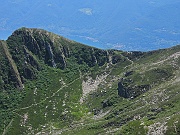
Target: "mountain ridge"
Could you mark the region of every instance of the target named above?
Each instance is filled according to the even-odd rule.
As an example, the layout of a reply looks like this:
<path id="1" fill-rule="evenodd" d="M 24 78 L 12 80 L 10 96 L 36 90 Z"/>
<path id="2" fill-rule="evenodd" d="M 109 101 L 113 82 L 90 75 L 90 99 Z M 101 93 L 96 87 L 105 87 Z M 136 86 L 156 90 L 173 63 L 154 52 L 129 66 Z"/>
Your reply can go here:
<path id="1" fill-rule="evenodd" d="M 0 84 L 1 88 L 0 95 L 1 108 L 0 122 L 0 132 L 5 134 L 86 134 L 149 134 L 177 134 L 180 132 L 179 111 L 179 88 L 180 46 L 176 46 L 171 48 L 147 52 L 140 52 L 136 51 L 128 52 L 117 50 L 104 50 L 84 45 L 78 42 L 72 41 L 41 29 L 20 28 L 13 33 L 6 41 L 1 41 L 1 53 L 0 58 L 2 62 L 0 65 L 1 70 L 0 75 Z"/>

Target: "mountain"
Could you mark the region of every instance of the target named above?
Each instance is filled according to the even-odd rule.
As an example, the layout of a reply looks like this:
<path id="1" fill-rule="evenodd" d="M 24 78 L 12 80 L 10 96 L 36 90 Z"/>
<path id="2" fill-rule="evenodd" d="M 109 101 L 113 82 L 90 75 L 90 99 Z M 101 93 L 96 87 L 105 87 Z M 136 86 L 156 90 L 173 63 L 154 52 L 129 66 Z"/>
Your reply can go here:
<path id="1" fill-rule="evenodd" d="M 179 36 L 180 38 L 180 27 L 179 23 L 180 19 L 179 15 L 180 13 L 180 4 L 179 0 L 140 0 L 136 1 L 128 0 L 116 0 L 110 1 L 98 0 L 87 0 L 85 3 L 84 0 L 78 0 L 74 1 L 70 0 L 63 1 L 57 0 L 30 0 L 32 1 L 24 0 L 7 0 L 5 1 L 1 1 L 2 8 L 0 10 L 0 37 L 5 39 L 16 29 L 23 26 L 26 27 L 31 27 L 44 29 L 64 36 L 67 38 L 96 47 L 106 49 L 117 49 L 131 51 L 129 50 L 147 51 L 170 47 L 180 43 Z"/>
<path id="2" fill-rule="evenodd" d="M 145 52 L 136 51 L 104 50 L 92 47 L 76 42 L 41 29 L 32 29 L 23 27 L 15 31 L 6 41 L 0 40 L 0 88 L 0 133 L 4 135 L 37 134 L 51 134 L 56 135 L 60 134 L 69 135 L 73 134 L 82 135 L 86 134 L 90 135 L 113 134 L 123 135 L 130 134 L 135 135 L 139 134 L 146 135 L 162 134 L 169 135 L 176 135 L 180 134 L 180 107 L 179 109 L 180 87 L 180 46 L 175 46 L 167 49 Z"/>

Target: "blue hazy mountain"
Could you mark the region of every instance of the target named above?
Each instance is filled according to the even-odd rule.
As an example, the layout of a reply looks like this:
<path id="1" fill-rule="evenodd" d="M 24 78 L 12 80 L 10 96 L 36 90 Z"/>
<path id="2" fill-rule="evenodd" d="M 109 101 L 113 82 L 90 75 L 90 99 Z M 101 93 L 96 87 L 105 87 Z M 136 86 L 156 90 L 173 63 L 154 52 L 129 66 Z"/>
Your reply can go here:
<path id="1" fill-rule="evenodd" d="M 45 29 L 74 40 L 100 48 L 110 48 L 126 50 L 139 50 L 144 51 L 168 47 L 175 45 L 180 43 L 180 0 L 139 0 L 135 1 L 129 0 L 81 0 L 10 0 L 5 1 L 1 1 L 0 16 L 0 38 L 5 39 L 16 29 L 22 27 L 32 27 Z"/>

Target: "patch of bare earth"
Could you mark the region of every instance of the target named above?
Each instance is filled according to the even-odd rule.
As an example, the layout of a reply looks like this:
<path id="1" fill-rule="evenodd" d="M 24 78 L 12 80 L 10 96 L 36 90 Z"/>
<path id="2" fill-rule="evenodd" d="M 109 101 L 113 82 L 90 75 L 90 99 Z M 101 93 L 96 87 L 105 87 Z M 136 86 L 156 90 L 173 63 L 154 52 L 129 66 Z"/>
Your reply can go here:
<path id="1" fill-rule="evenodd" d="M 97 90 L 99 85 L 104 82 L 107 77 L 109 74 L 105 73 L 101 75 L 99 75 L 97 76 L 95 80 L 94 81 L 92 77 L 87 77 L 87 81 L 84 81 L 83 79 L 82 86 L 82 90 L 83 94 L 80 100 L 80 103 L 84 103 L 82 102 L 84 101 L 86 97 L 89 93 Z"/>
<path id="2" fill-rule="evenodd" d="M 158 123 L 154 123 L 153 125 L 148 126 L 148 130 L 149 128 L 147 135 L 164 135 L 165 134 L 167 129 L 166 122 L 160 123 L 159 121 Z"/>

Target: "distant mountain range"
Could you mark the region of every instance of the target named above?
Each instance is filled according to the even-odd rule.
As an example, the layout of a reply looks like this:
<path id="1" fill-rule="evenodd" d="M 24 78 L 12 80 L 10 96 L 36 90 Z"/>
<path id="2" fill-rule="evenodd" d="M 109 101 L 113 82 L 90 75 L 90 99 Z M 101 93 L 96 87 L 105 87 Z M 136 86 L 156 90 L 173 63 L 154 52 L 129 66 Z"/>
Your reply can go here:
<path id="1" fill-rule="evenodd" d="M 104 50 L 82 44 L 41 29 L 32 29 L 23 27 L 13 32 L 11 36 L 6 40 L 0 40 L 0 134 L 5 135 L 25 135 L 29 134 L 36 135 L 44 134 L 61 135 L 118 135 L 180 135 L 180 45 L 175 46 L 170 48 L 146 52 L 136 51 Z M 88 9 L 87 14 L 91 13 Z"/>
<path id="2" fill-rule="evenodd" d="M 96 47 L 105 49 L 109 48 L 113 49 L 130 50 L 138 50 L 145 51 L 169 47 L 180 43 L 180 9 L 180 4 L 179 0 L 162 0 L 164 1 L 156 0 L 140 0 L 136 1 L 126 0 L 127 1 L 119 0 L 110 1 L 106 0 L 86 0 L 88 1 L 78 0 L 74 1 L 70 0 L 63 1 L 55 0 L 52 1 L 48 0 L 30 0 L 32 1 L 24 0 L 7 0 L 1 2 L 2 7 L 0 10 L 0 38 L 5 39 L 16 29 L 23 26 L 27 27 L 42 28 L 61 35 L 71 39 L 77 41 Z"/>

